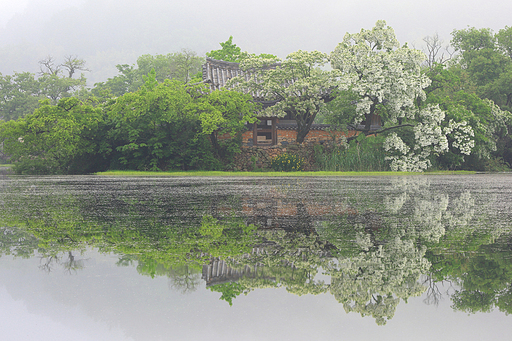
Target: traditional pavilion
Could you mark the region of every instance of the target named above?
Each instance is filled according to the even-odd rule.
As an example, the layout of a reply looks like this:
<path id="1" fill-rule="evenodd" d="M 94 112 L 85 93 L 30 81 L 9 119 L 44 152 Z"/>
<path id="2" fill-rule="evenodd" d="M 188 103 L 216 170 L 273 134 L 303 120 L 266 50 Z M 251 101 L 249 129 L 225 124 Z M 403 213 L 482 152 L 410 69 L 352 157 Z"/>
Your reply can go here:
<path id="1" fill-rule="evenodd" d="M 297 132 L 297 125 L 294 119 L 288 115 L 284 117 L 259 117 L 257 122 L 248 126 L 248 131 L 242 135 L 242 146 L 259 146 L 286 145 L 295 143 Z M 209 84 L 211 90 L 218 90 L 226 86 L 227 82 L 234 77 L 244 75 L 244 73 L 239 67 L 239 63 L 216 60 L 211 58 L 206 58 L 206 62 L 203 66 L 203 82 Z M 357 134 L 356 130 L 350 131 L 346 134 L 339 132 L 333 132 L 328 129 L 331 126 L 327 124 L 313 124 L 304 142 L 309 143 L 322 143 L 333 139 L 342 135 L 349 136 Z M 266 108 L 277 103 L 276 101 L 265 101 L 263 97 L 257 93 L 252 94 L 254 100 Z M 380 126 L 380 118 L 376 116 L 372 118 L 371 129 L 376 131 Z M 250 77 L 250 74 L 245 74 L 245 77 Z"/>

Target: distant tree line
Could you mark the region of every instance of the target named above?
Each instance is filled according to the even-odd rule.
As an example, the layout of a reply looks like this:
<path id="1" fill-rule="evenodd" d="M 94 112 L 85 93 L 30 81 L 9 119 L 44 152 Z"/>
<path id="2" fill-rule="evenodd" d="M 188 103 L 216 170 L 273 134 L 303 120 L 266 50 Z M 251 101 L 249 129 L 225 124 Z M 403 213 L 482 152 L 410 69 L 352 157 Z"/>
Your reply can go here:
<path id="1" fill-rule="evenodd" d="M 347 169 L 347 160 L 356 153 L 359 160 L 376 158 L 380 169 L 419 171 L 433 169 L 505 170 L 512 164 L 512 141 L 508 133 L 512 123 L 512 28 L 506 27 L 495 34 L 489 29 L 468 28 L 452 32 L 451 47 L 445 47 L 437 35 L 425 38 L 427 53 L 399 44 L 392 28 L 379 20 L 374 28 L 346 36 L 330 55 L 319 52 L 295 51 L 282 60 L 270 54 L 255 55 L 244 52 L 229 38 L 219 49 L 207 53 L 207 57 L 240 63 L 240 68 L 255 75 L 249 78 L 236 77 L 229 82 L 228 90 L 210 92 L 202 83 L 201 66 L 205 59 L 186 49 L 165 55 L 142 55 L 135 65 L 117 65 L 118 75 L 88 89 L 84 73 L 89 71 L 84 60 L 70 55 L 59 65 L 51 55 L 40 62 L 40 74 L 22 73 L 0 77 L 0 138 L 3 150 L 18 173 L 53 174 L 90 172 L 107 169 L 168 170 L 176 169 L 230 169 L 233 156 L 240 151 L 241 135 L 247 128 L 245 124 L 256 122 L 256 116 L 290 116 L 297 121 L 297 142 L 302 143 L 314 122 L 331 123 L 332 129 L 361 131 L 357 138 L 351 137 L 337 145 L 318 147 L 316 151 L 319 169 L 334 170 Z M 277 105 L 263 109 L 258 107 L 247 94 L 255 92 Z M 377 130 L 371 126 L 371 118 L 379 116 L 381 127 Z M 232 140 L 218 140 L 219 131 L 232 135 Z M 370 170 L 361 165 L 350 163 L 352 170 Z M 329 71 L 322 67 L 329 63 L 333 67 Z M 370 144 L 364 136 L 373 136 Z"/>

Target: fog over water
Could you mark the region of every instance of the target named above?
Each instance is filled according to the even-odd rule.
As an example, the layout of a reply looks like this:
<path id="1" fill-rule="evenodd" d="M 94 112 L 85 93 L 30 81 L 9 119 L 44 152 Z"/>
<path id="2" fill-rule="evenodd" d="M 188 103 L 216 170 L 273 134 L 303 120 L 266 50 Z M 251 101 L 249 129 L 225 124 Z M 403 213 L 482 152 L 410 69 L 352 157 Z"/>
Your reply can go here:
<path id="1" fill-rule="evenodd" d="M 488 27 L 496 31 L 509 25 L 512 3 L 494 0 L 452 1 L 378 1 L 374 0 L 350 1 L 321 0 L 317 1 L 267 1 L 249 2 L 229 0 L 214 1 L 194 0 L 187 1 L 81 0 L 0 0 L 0 72 L 7 74 L 17 71 L 38 72 L 38 61 L 51 53 L 58 61 L 68 55 L 77 55 L 87 61 L 92 72 L 87 74 L 89 85 L 115 75 L 115 64 L 135 63 L 137 57 L 143 54 L 165 54 L 187 48 L 194 50 L 200 55 L 219 47 L 218 43 L 225 41 L 233 34 L 235 43 L 244 50 L 255 53 L 271 53 L 283 57 L 296 50 L 318 50 L 329 53 L 341 41 L 345 33 L 372 28 L 377 20 L 383 19 L 394 28 L 401 43 L 407 42 L 419 48 L 425 36 L 438 33 L 448 44 L 452 30 L 473 26 L 479 28 Z"/>

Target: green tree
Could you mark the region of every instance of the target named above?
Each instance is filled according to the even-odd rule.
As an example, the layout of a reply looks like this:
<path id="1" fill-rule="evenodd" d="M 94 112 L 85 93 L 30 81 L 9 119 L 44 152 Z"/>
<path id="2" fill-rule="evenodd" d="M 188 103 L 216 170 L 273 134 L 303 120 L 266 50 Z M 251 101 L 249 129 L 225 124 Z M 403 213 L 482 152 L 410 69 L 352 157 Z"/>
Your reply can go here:
<path id="1" fill-rule="evenodd" d="M 70 97 L 85 88 L 86 80 L 83 75 L 78 79 L 60 76 L 53 74 L 43 74 L 38 77 L 31 73 L 24 72 L 22 73 L 15 73 L 11 76 L 4 76 L 0 74 L 0 119 L 7 120 L 15 120 L 32 113 L 39 107 L 39 101 L 45 99 L 49 99 L 53 105 L 63 98 Z"/>
<path id="2" fill-rule="evenodd" d="M 162 82 L 166 79 L 175 79 L 188 84 L 194 75 L 201 71 L 202 64 L 204 63 L 204 58 L 198 57 L 194 51 L 187 49 L 182 49 L 180 52 L 172 53 L 165 55 L 144 55 L 138 58 L 137 61 L 138 71 L 140 75 L 146 75 L 153 69 L 155 70 L 158 82 Z"/>
<path id="3" fill-rule="evenodd" d="M 451 43 L 460 54 L 461 58 L 460 62 L 465 68 L 467 72 L 474 81 L 478 87 L 476 92 L 479 96 L 491 99 L 503 109 L 512 110 L 512 89 L 510 86 L 512 74 L 512 47 L 511 43 L 512 39 L 512 29 L 507 27 L 494 34 L 492 30 L 487 28 L 479 29 L 472 27 L 466 29 L 453 31 Z"/>
<path id="4" fill-rule="evenodd" d="M 107 135 L 111 145 L 110 151 L 111 167 L 145 170 L 172 169 L 188 169 L 192 167 L 208 167 L 207 155 L 211 152 L 204 141 L 197 134 L 199 127 L 198 118 L 194 111 L 192 91 L 188 91 L 183 83 L 173 80 L 167 80 L 162 84 L 157 84 L 156 73 L 153 69 L 146 78 L 145 83 L 140 89 L 132 93 L 127 93 L 117 99 L 110 104 L 106 108 L 111 128 Z"/>
<path id="5" fill-rule="evenodd" d="M 477 29 L 473 27 L 468 27 L 467 29 L 455 30 L 451 33 L 452 35 L 451 45 L 458 51 L 465 53 L 473 53 L 471 52 L 487 49 L 493 49 L 496 47 L 496 43 L 493 32 L 490 28 Z"/>
<path id="6" fill-rule="evenodd" d="M 223 158 L 239 150 L 239 142 L 233 141 L 220 142 L 217 138 L 217 134 L 227 134 L 232 137 L 239 136 L 245 129 L 245 122 L 254 122 L 255 104 L 250 101 L 250 96 L 227 90 L 207 93 L 202 85 L 188 86 L 176 80 L 167 80 L 159 85 L 153 69 L 145 79 L 145 84 L 136 92 L 123 95 L 108 105 L 107 109 L 112 128 L 108 134 L 111 146 L 112 167 L 119 167 L 131 169 L 214 169 L 222 167 L 215 156 Z"/>
<path id="7" fill-rule="evenodd" d="M 232 42 L 233 40 L 233 36 L 230 36 L 226 42 L 220 44 L 222 48 L 218 50 L 213 50 L 206 53 L 206 56 L 214 59 L 219 60 L 231 62 L 240 62 L 244 57 L 244 53 L 242 53 L 241 48 Z"/>
<path id="8" fill-rule="evenodd" d="M 128 64 L 116 65 L 119 75 L 113 77 L 104 82 L 96 83 L 92 93 L 97 96 L 104 97 L 106 93 L 110 92 L 113 96 L 118 97 L 124 95 L 125 93 L 137 91 L 144 83 L 143 77 L 148 74 L 154 69 L 157 81 L 161 83 L 168 79 L 173 79 L 178 80 L 184 83 L 188 83 L 203 80 L 201 75 L 197 80 L 197 75 L 200 74 L 204 59 L 197 56 L 195 52 L 188 49 L 183 49 L 179 52 L 163 55 L 153 55 L 147 54 L 140 56 L 137 60 L 137 66 Z"/>
<path id="9" fill-rule="evenodd" d="M 233 38 L 231 35 L 226 42 L 220 44 L 222 48 L 218 50 L 213 50 L 206 53 L 206 56 L 213 59 L 230 62 L 235 62 L 239 63 L 245 59 L 250 57 L 255 58 L 253 57 L 267 58 L 265 59 L 277 58 L 275 55 L 263 53 L 258 55 L 247 53 L 249 52 L 241 51 L 240 47 L 233 43 Z"/>
<path id="10" fill-rule="evenodd" d="M 497 40 L 498 44 L 498 48 L 511 58 L 512 58 L 512 27 L 510 27 L 506 26 L 504 29 L 500 29 L 498 33 L 495 36 Z"/>
<path id="11" fill-rule="evenodd" d="M 8 75 L 4 76 L 0 74 L 0 118 L 6 121 L 11 120 L 15 120 L 33 112 L 39 105 L 39 100 L 43 98 L 40 94 L 39 84 L 34 75 L 27 72 L 15 73 L 11 76 Z"/>
<path id="12" fill-rule="evenodd" d="M 238 296 L 243 293 L 246 294 L 248 293 L 247 289 L 239 283 L 233 282 L 218 284 L 208 288 L 213 292 L 218 292 L 222 293 L 220 300 L 223 300 L 229 303 L 230 306 L 232 306 L 232 300 Z"/>
<path id="13" fill-rule="evenodd" d="M 228 158 L 234 153 L 239 152 L 241 135 L 246 129 L 246 123 L 254 123 L 256 120 L 256 113 L 260 106 L 252 101 L 252 96 L 238 92 L 223 89 L 211 92 L 201 98 L 198 108 L 201 125 L 201 133 L 209 136 L 213 147 L 219 157 Z M 225 135 L 229 135 L 230 139 L 219 140 L 219 134 Z"/>
<path id="14" fill-rule="evenodd" d="M 189 49 L 182 49 L 181 51 L 173 55 L 173 63 L 171 66 L 171 76 L 173 79 L 177 79 L 185 83 L 189 83 L 194 79 L 198 80 L 198 73 L 199 75 L 199 81 L 202 81 L 202 65 L 204 62 L 204 58 L 198 57 L 195 52 Z"/>
<path id="15" fill-rule="evenodd" d="M 15 165 L 15 172 L 23 174 L 66 174 L 76 172 L 85 172 L 89 169 L 84 165 L 83 169 L 77 169 L 73 166 L 75 162 L 79 161 L 87 155 L 95 155 L 99 147 L 98 143 L 94 138 L 103 121 L 102 115 L 99 109 L 83 103 L 75 98 L 66 98 L 60 100 L 57 105 L 51 105 L 48 100 L 42 102 L 42 105 L 31 114 L 19 120 L 5 122 L 0 125 L 0 138 L 4 145 L 4 151 Z"/>
<path id="16" fill-rule="evenodd" d="M 86 78 L 82 75 L 80 79 L 69 78 L 56 75 L 42 75 L 37 79 L 39 86 L 40 94 L 45 98 L 49 98 L 52 104 L 56 104 L 60 99 L 73 96 L 77 92 L 78 92 L 84 88 L 86 84 Z"/>
<path id="17" fill-rule="evenodd" d="M 104 97 L 106 92 L 107 96 L 110 92 L 114 97 L 118 97 L 128 92 L 135 92 L 143 83 L 142 78 L 139 74 L 138 70 L 133 65 L 131 66 L 127 64 L 119 64 L 115 66 L 120 74 L 111 78 L 104 82 L 96 83 L 92 91 L 93 94 L 100 97 Z"/>

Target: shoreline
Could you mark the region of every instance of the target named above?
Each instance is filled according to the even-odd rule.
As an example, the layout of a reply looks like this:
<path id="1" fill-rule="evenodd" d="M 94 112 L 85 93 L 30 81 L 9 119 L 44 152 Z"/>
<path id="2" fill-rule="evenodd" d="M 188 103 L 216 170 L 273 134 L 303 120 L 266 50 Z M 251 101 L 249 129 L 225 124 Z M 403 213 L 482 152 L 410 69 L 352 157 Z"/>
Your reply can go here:
<path id="1" fill-rule="evenodd" d="M 159 177 L 333 177 L 356 176 L 400 176 L 443 175 L 459 175 L 476 174 L 476 171 L 448 171 L 426 172 L 393 172 L 389 171 L 385 172 L 330 172 L 326 171 L 308 172 L 235 172 L 213 171 L 189 171 L 167 172 L 135 171 L 107 171 L 94 173 L 92 175 L 103 176 L 150 176 Z"/>

